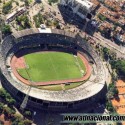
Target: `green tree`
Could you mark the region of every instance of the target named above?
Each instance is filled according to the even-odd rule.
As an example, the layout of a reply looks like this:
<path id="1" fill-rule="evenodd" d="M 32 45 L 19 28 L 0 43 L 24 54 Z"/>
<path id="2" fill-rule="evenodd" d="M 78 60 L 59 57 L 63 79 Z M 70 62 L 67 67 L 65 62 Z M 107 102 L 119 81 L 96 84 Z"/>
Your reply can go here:
<path id="1" fill-rule="evenodd" d="M 47 20 L 46 25 L 48 26 L 52 26 L 52 21 L 51 20 Z"/>
<path id="2" fill-rule="evenodd" d="M 105 60 L 108 60 L 110 53 L 110 52 L 108 48 L 104 47 L 103 50 L 103 56 Z"/>
<path id="3" fill-rule="evenodd" d="M 108 111 L 113 112 L 114 110 L 113 106 L 112 106 L 111 102 L 108 101 L 106 104 L 106 107 Z"/>
<path id="4" fill-rule="evenodd" d="M 121 76 L 124 76 L 125 74 L 125 60 L 119 60 L 115 61 L 116 60 L 110 62 L 113 69 L 116 69 L 117 73 Z"/>
<path id="5" fill-rule="evenodd" d="M 104 15 L 100 14 L 99 13 L 98 17 L 101 21 L 105 21 L 106 19 L 106 17 Z"/>
<path id="6" fill-rule="evenodd" d="M 18 114 L 14 114 L 12 120 L 11 118 L 12 124 L 12 125 L 16 125 L 21 121 L 23 121 L 23 117 L 22 116 Z"/>
<path id="7" fill-rule="evenodd" d="M 32 111 L 26 111 L 25 110 L 24 115 L 30 117 L 32 115 L 31 112 Z"/>
<path id="8" fill-rule="evenodd" d="M 12 1 L 8 1 L 10 2 L 6 2 L 3 6 L 2 12 L 5 14 L 8 14 L 10 11 L 12 7 Z"/>
<path id="9" fill-rule="evenodd" d="M 41 26 L 39 25 L 44 23 L 44 19 L 42 15 L 39 13 L 33 17 L 33 19 L 35 23 L 35 25 L 37 28 L 39 27 Z"/>
<path id="10" fill-rule="evenodd" d="M 119 93 L 117 88 L 115 86 L 112 91 L 113 92 L 113 96 L 118 96 Z"/>
<path id="11" fill-rule="evenodd" d="M 16 102 L 16 100 L 12 98 L 10 99 L 8 99 L 7 102 L 9 106 L 13 106 Z"/>
<path id="12" fill-rule="evenodd" d="M 32 25 L 28 22 L 30 22 L 28 16 L 24 15 L 17 17 L 16 20 L 18 24 L 19 24 L 22 29 L 30 28 L 31 26 Z"/>
<path id="13" fill-rule="evenodd" d="M 57 3 L 59 1 L 57 0 L 48 0 L 48 3 Z"/>
<path id="14" fill-rule="evenodd" d="M 25 1 L 25 6 L 29 6 L 30 3 L 29 0 L 25 0 L 24 3 Z"/>
<path id="15" fill-rule="evenodd" d="M 4 112 L 5 116 L 10 118 L 11 116 L 15 114 L 15 110 L 8 107 L 4 107 Z"/>
<path id="16" fill-rule="evenodd" d="M 115 84 L 114 86 L 114 83 L 110 83 L 108 87 L 108 90 L 112 90 L 110 89 L 114 88 Z"/>
<path id="17" fill-rule="evenodd" d="M 4 35 L 8 35 L 11 34 L 11 29 L 9 25 L 4 25 L 2 28 L 2 32 Z"/>
<path id="18" fill-rule="evenodd" d="M 6 99 L 11 99 L 12 98 L 10 94 L 7 92 L 6 93 Z"/>
<path id="19" fill-rule="evenodd" d="M 18 124 L 19 125 L 25 125 L 23 121 L 19 121 Z"/>
<path id="20" fill-rule="evenodd" d="M 31 125 L 32 123 L 33 122 L 27 119 L 25 119 L 24 122 L 25 125 Z"/>
<path id="21" fill-rule="evenodd" d="M 4 99 L 5 99 L 5 98 L 7 94 L 6 90 L 2 88 L 0 90 L 0 97 Z"/>
<path id="22" fill-rule="evenodd" d="M 56 26 L 60 23 L 59 22 L 55 20 L 54 22 L 53 20 L 53 25 Z"/>
<path id="23" fill-rule="evenodd" d="M 31 111 L 27 110 L 24 112 L 24 115 L 27 117 L 31 117 L 32 115 Z"/>
<path id="24" fill-rule="evenodd" d="M 0 113 L 4 112 L 3 111 L 4 105 L 3 103 L 0 103 Z"/>

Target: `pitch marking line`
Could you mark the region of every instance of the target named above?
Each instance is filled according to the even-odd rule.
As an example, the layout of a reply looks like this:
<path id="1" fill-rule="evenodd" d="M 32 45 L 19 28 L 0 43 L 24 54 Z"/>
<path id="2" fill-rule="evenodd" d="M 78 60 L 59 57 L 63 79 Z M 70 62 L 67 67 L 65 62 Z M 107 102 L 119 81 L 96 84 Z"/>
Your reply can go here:
<path id="1" fill-rule="evenodd" d="M 57 78 L 60 78 L 58 76 L 58 72 L 57 72 L 52 60 L 51 56 L 48 55 L 53 68 L 56 74 Z"/>
<path id="2" fill-rule="evenodd" d="M 80 64 L 76 55 L 74 55 L 75 61 L 76 59 L 76 64 L 78 67 L 81 73 L 81 76 L 83 76 L 84 72 L 82 69 L 82 68 Z"/>
<path id="3" fill-rule="evenodd" d="M 28 71 L 29 67 L 30 66 L 26 63 L 26 59 L 24 57 L 24 59 L 25 63 L 24 61 L 25 69 L 25 70 L 29 78 L 29 81 L 32 86 L 34 82 L 32 80 L 30 76 Z"/>

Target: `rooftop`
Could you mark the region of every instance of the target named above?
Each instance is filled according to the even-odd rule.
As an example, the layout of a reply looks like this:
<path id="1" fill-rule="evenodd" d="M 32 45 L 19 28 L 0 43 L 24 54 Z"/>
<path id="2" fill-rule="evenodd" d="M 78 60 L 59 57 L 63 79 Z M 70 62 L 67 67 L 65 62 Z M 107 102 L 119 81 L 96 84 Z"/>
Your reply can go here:
<path id="1" fill-rule="evenodd" d="M 6 20 L 10 19 L 12 17 L 16 14 L 21 11 L 26 11 L 26 8 L 24 7 L 22 7 L 18 9 L 17 10 L 12 12 L 12 13 L 7 15 Z"/>
<path id="2" fill-rule="evenodd" d="M 112 11 L 106 7 L 105 6 L 101 6 L 98 11 L 98 13 L 102 14 L 103 15 L 109 20 L 114 23 L 118 23 L 122 25 L 124 24 L 125 20 L 124 16 L 123 16 L 125 13 L 125 12 L 121 11 L 115 12 L 117 11 Z"/>
<path id="3" fill-rule="evenodd" d="M 76 1 L 89 9 L 90 8 L 93 6 L 93 3 L 87 0 L 76 0 Z"/>

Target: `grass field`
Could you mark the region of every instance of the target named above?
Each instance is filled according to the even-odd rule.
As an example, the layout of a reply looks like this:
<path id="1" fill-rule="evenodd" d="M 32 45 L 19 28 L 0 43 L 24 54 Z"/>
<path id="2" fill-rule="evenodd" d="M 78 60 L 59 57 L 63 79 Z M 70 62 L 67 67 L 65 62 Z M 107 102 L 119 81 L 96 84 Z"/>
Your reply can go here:
<path id="1" fill-rule="evenodd" d="M 82 74 L 80 70 L 82 69 L 84 72 L 85 74 L 85 67 L 82 61 L 79 57 L 74 57 L 74 55 L 62 52 L 43 52 L 39 53 L 35 53 L 29 54 L 24 56 L 27 66 L 27 68 L 25 69 L 18 69 L 18 73 L 23 77 L 27 79 L 29 79 L 35 82 L 51 81 L 58 80 L 64 80 L 76 78 L 81 78 L 83 74 Z"/>

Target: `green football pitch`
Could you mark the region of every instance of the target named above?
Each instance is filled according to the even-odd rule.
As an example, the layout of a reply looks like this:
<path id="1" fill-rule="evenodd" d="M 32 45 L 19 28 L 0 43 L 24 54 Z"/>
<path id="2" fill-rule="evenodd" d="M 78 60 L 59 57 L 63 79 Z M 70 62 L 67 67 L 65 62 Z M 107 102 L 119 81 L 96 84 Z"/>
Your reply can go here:
<path id="1" fill-rule="evenodd" d="M 55 81 L 53 80 L 65 80 L 77 78 L 81 78 L 85 73 L 85 67 L 81 59 L 82 58 L 77 57 L 72 54 L 61 52 L 41 52 L 37 53 L 34 53 L 28 54 L 24 56 L 26 65 L 26 68 L 22 69 L 17 69 L 18 73 L 24 78 L 30 80 L 34 82 Z"/>

